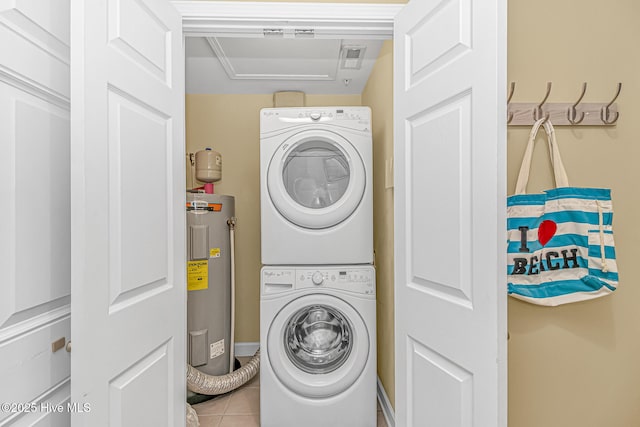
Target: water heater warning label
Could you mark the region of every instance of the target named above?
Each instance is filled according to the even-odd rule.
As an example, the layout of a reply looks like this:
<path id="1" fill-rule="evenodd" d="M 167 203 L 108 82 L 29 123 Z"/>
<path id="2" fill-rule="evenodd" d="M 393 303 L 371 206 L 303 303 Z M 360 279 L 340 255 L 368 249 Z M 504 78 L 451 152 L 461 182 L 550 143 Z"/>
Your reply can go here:
<path id="1" fill-rule="evenodd" d="M 219 248 L 210 248 L 210 258 L 219 258 L 221 255 L 221 249 Z"/>
<path id="2" fill-rule="evenodd" d="M 225 351 L 224 348 L 224 339 L 223 339 L 216 342 L 210 344 L 210 359 L 214 359 L 216 357 L 223 355 Z"/>
<path id="3" fill-rule="evenodd" d="M 208 260 L 198 260 L 196 261 L 187 261 L 187 285 L 188 291 L 208 289 Z"/>

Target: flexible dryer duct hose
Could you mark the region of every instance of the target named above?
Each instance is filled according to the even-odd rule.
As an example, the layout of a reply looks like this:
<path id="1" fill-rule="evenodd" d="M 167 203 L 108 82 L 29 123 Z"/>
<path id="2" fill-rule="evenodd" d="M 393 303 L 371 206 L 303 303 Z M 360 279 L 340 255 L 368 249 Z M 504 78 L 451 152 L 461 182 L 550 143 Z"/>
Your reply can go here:
<path id="1" fill-rule="evenodd" d="M 187 365 L 187 384 L 189 389 L 194 392 L 207 395 L 216 395 L 226 393 L 236 389 L 250 380 L 258 373 L 260 360 L 260 350 L 258 350 L 249 362 L 234 372 L 220 376 L 209 375 L 198 370 L 190 365 Z"/>

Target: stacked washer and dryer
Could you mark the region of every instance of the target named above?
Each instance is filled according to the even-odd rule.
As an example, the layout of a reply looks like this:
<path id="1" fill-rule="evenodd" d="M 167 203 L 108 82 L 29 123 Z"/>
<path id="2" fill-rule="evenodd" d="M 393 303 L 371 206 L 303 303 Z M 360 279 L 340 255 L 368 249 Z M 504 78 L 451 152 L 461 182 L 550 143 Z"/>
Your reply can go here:
<path id="1" fill-rule="evenodd" d="M 260 313 L 261 373 L 261 427 L 304 426 L 371 427 L 376 425 L 376 291 L 373 261 L 372 148 L 371 115 L 369 107 L 324 107 L 320 108 L 274 108 L 262 110 L 260 123 L 261 199 L 261 256 L 262 260 Z"/>

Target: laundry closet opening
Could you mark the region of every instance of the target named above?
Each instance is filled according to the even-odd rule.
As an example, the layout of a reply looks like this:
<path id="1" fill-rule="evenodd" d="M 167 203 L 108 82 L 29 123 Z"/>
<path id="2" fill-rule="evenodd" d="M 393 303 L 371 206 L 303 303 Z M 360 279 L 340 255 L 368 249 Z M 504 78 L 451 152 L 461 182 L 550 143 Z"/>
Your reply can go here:
<path id="1" fill-rule="evenodd" d="M 373 170 L 371 182 L 365 183 L 373 188 L 374 220 L 374 240 L 377 292 L 378 346 L 378 375 L 387 390 L 393 390 L 393 166 L 393 47 L 388 35 L 319 35 L 310 28 L 281 29 L 274 26 L 252 36 L 210 35 L 203 37 L 186 37 L 186 181 L 188 190 L 204 185 L 195 179 L 189 154 L 210 148 L 220 153 L 222 158 L 222 179 L 214 184 L 214 193 L 235 196 L 236 242 L 235 350 L 239 356 L 252 354 L 260 341 L 260 271 L 261 267 L 260 170 L 260 113 L 263 108 L 274 108 L 274 94 L 278 92 L 303 92 L 295 100 L 303 99 L 304 107 L 335 107 L 336 112 L 350 106 L 370 108 L 373 140 Z"/>

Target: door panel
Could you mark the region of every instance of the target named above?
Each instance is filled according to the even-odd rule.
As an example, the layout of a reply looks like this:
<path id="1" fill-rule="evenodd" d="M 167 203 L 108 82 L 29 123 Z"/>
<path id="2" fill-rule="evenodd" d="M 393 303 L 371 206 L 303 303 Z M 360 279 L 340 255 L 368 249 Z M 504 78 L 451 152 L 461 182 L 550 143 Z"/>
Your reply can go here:
<path id="1" fill-rule="evenodd" d="M 473 374 L 455 363 L 416 341 L 409 339 L 407 353 L 411 355 L 407 368 L 407 375 L 411 383 L 409 388 L 414 395 L 423 396 L 424 400 L 417 405 L 412 404 L 411 409 L 408 413 L 408 425 L 459 426 L 473 425 L 469 423 L 469 415 L 472 411 L 473 393 Z M 428 419 L 431 424 L 422 424 Z M 433 387 L 436 383 L 439 387 Z"/>
<path id="2" fill-rule="evenodd" d="M 172 426 L 171 420 L 174 408 L 171 404 L 174 391 L 171 379 L 176 375 L 172 361 L 174 351 L 172 342 L 168 341 L 139 360 L 135 362 L 124 371 L 112 379 L 109 383 L 109 415 L 112 424 L 124 426 L 134 425 L 165 426 Z M 145 403 L 141 405 L 140 396 L 144 396 Z M 149 411 L 146 407 L 149 403 L 154 409 Z"/>
<path id="3" fill-rule="evenodd" d="M 438 2 L 430 1 L 426 15 L 420 17 L 407 32 L 407 37 L 406 41 L 409 54 L 412 60 L 408 69 L 408 85 L 412 87 L 444 67 L 452 64 L 464 54 L 470 52 L 471 44 L 471 6 L 472 0 L 452 0 Z"/>
<path id="4" fill-rule="evenodd" d="M 408 224 L 407 235 L 411 242 L 410 268 L 413 283 L 425 292 L 448 298 L 464 306 L 471 306 L 471 291 L 469 263 L 471 259 L 470 230 L 470 201 L 471 185 L 469 155 L 471 149 L 470 132 L 470 95 L 466 94 L 407 119 L 407 149 L 411 151 L 410 184 L 412 188 L 412 222 Z M 446 252 L 437 245 L 426 244 L 423 240 L 426 235 L 432 241 L 447 242 Z M 440 177 L 433 185 L 425 185 L 422 180 Z M 438 262 L 423 262 L 429 260 Z"/>
<path id="5" fill-rule="evenodd" d="M 49 311 L 69 304 L 70 254 L 69 171 L 69 111 L 47 100 L 40 99 L 34 95 L 10 85 L 0 82 L 0 111 L 7 122 L 0 134 L 8 144 L 1 149 L 2 157 L 0 164 L 6 173 L 4 182 L 7 187 L 3 194 L 10 196 L 6 203 L 7 209 L 0 230 L 8 243 L 2 251 L 3 257 L 1 278 L 8 284 L 8 294 L 3 297 L 0 303 L 0 328 L 12 325 Z"/>
<path id="6" fill-rule="evenodd" d="M 69 18 L 69 1 L 63 1 L 57 4 L 47 4 L 31 1 L 16 1 L 0 3 L 0 13 L 2 24 L 0 28 L 0 56 L 2 60 L 0 71 L 17 79 L 19 84 L 26 85 L 29 91 L 37 91 L 56 98 L 55 103 L 69 104 L 69 40 L 68 36 Z M 41 16 L 46 13 L 48 17 Z"/>
<path id="7" fill-rule="evenodd" d="M 498 0 L 477 5 L 471 0 L 411 1 L 396 17 L 395 51 L 395 170 L 396 308 L 396 351 L 396 424 L 404 426 L 506 426 L 506 289 L 504 273 L 505 177 L 505 154 L 506 129 L 504 100 L 506 45 L 505 1 Z"/>
<path id="8" fill-rule="evenodd" d="M 73 314 L 72 402 L 90 404 L 91 412 L 71 414 L 73 425 L 99 426 L 103 425 L 126 426 L 134 425 L 179 426 L 185 424 L 186 379 L 185 375 L 186 319 L 184 177 L 184 64 L 180 15 L 168 1 L 132 0 L 103 0 L 100 5 L 85 6 L 83 0 L 72 1 L 72 190 L 72 235 L 74 263 L 72 269 Z"/>
<path id="9" fill-rule="evenodd" d="M 170 28 L 157 13 L 149 3 L 143 1 L 121 0 L 113 0 L 108 3 L 109 9 L 108 14 L 108 37 L 109 43 L 114 50 L 131 59 L 132 63 L 142 68 L 147 75 L 156 77 L 170 86 L 171 82 L 171 38 L 167 37 L 170 32 Z"/>
<path id="10" fill-rule="evenodd" d="M 119 304 L 134 297 L 146 297 L 145 293 L 154 292 L 168 284 L 169 246 L 168 211 L 154 207 L 167 207 L 168 171 L 166 167 L 168 150 L 172 141 L 167 131 L 170 127 L 166 115 L 151 109 L 137 100 L 110 91 L 108 95 L 109 111 L 109 221 L 111 295 L 113 304 Z"/>

